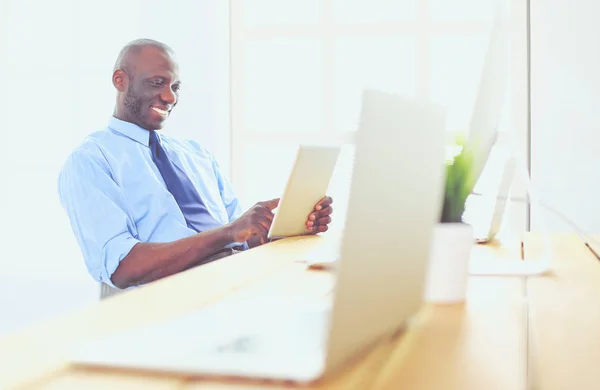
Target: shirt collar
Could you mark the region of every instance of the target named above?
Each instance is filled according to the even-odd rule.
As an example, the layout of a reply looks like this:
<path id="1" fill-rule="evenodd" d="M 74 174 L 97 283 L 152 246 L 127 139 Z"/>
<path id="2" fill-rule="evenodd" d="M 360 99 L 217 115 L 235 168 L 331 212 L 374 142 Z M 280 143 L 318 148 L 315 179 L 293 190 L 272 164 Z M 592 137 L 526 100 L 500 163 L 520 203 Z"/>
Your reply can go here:
<path id="1" fill-rule="evenodd" d="M 145 146 L 149 146 L 149 130 L 144 129 L 137 125 L 132 123 L 120 120 L 114 117 L 112 117 L 108 125 L 109 128 L 139 143 Z"/>

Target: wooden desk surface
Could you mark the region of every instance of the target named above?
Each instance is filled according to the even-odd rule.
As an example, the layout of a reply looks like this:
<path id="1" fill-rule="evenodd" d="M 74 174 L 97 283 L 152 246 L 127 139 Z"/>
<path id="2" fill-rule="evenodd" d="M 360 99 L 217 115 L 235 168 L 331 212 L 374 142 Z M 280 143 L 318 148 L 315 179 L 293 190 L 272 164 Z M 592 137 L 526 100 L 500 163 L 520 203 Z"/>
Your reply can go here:
<path id="1" fill-rule="evenodd" d="M 600 265 L 598 259 L 577 235 L 559 235 L 552 237 L 552 272 L 544 277 L 527 279 L 527 294 L 529 302 L 530 356 L 530 383 L 533 388 L 543 390 L 584 389 L 600 389 L 600 370 L 598 366 L 600 359 Z M 542 240 L 540 236 L 531 235 L 525 238 L 525 248 L 529 250 L 529 258 L 533 259 L 541 253 Z"/>
<path id="2" fill-rule="evenodd" d="M 552 239 L 558 253 L 554 276 L 527 279 L 522 277 L 470 277 L 467 304 L 444 306 L 425 305 L 419 322 L 404 334 L 382 342 L 369 353 L 354 360 L 337 373 L 314 387 L 321 389 L 503 389 L 524 389 L 527 381 L 545 389 L 587 388 L 600 382 L 600 370 L 594 369 L 600 353 L 600 337 L 595 336 L 600 325 L 600 306 L 591 307 L 591 303 L 600 296 L 600 289 L 593 289 L 596 277 L 600 277 L 597 260 L 575 236 L 557 236 Z M 99 336 L 176 316 L 201 307 L 234 292 L 275 293 L 292 297 L 322 297 L 330 292 L 334 281 L 331 273 L 324 271 L 307 271 L 301 260 L 316 253 L 328 253 L 336 241 L 324 236 L 281 240 L 157 282 L 143 288 L 110 298 L 71 314 L 0 338 L 0 388 L 39 389 L 239 389 L 280 388 L 273 385 L 259 382 L 203 380 L 178 376 L 143 374 L 139 372 L 75 368 L 68 365 L 68 350 L 86 338 Z M 539 255 L 540 239 L 529 234 L 523 244 L 476 246 L 473 251 L 473 261 L 511 257 L 524 253 L 526 261 Z M 569 386 L 580 371 L 575 381 L 579 386 Z"/>

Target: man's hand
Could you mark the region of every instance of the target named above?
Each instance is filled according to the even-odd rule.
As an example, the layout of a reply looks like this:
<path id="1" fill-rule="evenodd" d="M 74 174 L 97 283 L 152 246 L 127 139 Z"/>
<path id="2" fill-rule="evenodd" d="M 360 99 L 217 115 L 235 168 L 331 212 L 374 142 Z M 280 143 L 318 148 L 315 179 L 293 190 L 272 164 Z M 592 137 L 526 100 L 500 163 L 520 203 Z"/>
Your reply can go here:
<path id="1" fill-rule="evenodd" d="M 255 236 L 259 239 L 261 244 L 267 243 L 267 235 L 271 225 L 274 215 L 272 211 L 274 209 L 279 205 L 279 198 L 276 198 L 269 201 L 259 202 L 252 207 L 236 220 L 231 223 L 232 237 L 235 242 L 244 242 Z"/>
<path id="2" fill-rule="evenodd" d="M 333 209 L 331 205 L 333 201 L 331 197 L 327 196 L 318 202 L 315 206 L 313 212 L 309 216 L 306 223 L 307 228 L 314 234 L 328 231 L 328 224 L 332 222 L 331 216 Z"/>

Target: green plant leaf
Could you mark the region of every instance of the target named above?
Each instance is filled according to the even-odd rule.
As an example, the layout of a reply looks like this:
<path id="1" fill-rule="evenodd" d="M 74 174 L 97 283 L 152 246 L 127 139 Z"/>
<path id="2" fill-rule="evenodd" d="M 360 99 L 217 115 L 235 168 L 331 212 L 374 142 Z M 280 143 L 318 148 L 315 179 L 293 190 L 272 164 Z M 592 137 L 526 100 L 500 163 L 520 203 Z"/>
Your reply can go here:
<path id="1" fill-rule="evenodd" d="M 471 194 L 475 184 L 473 168 L 474 158 L 473 153 L 464 146 L 464 137 L 461 136 L 456 138 L 456 145 L 463 146 L 461 150 L 451 161 L 447 161 L 445 165 L 445 188 L 443 204 L 440 220 L 441 223 L 461 223 L 465 208 L 467 198 Z"/>

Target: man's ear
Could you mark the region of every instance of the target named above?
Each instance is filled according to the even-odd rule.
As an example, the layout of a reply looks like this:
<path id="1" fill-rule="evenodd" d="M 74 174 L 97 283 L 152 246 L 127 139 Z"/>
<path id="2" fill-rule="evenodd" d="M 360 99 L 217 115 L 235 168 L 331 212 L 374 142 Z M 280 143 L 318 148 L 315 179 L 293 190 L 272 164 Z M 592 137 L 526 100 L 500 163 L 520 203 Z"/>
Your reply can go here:
<path id="1" fill-rule="evenodd" d="M 112 79 L 114 87 L 120 92 L 122 92 L 126 91 L 127 87 L 128 79 L 127 75 L 123 70 L 119 69 L 113 73 L 113 75 Z"/>

